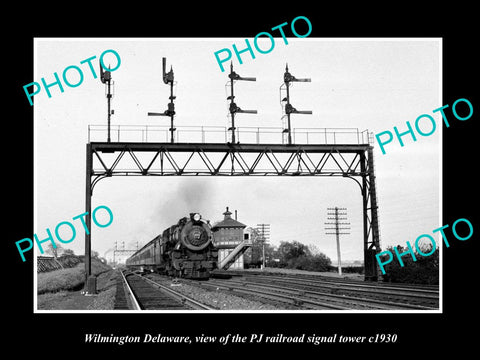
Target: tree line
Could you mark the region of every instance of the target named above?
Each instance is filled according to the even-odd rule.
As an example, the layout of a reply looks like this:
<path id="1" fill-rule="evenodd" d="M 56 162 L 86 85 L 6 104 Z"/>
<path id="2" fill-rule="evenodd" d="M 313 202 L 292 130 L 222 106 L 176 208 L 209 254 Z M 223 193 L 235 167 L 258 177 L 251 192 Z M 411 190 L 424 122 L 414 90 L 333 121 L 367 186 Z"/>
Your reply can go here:
<path id="1" fill-rule="evenodd" d="M 337 271 L 337 267 L 332 265 L 331 259 L 321 252 L 314 246 L 308 246 L 298 241 L 282 241 L 277 248 L 265 243 L 265 267 L 272 267 L 305 270 L 322 272 L 329 271 Z M 424 257 L 416 254 L 416 261 L 410 256 L 403 256 L 404 267 L 397 262 L 392 262 L 385 265 L 386 274 L 382 277 L 384 281 L 389 282 L 406 283 L 429 284 L 439 284 L 439 250 L 438 247 L 430 257 Z M 252 247 L 244 254 L 244 264 L 246 268 L 259 267 L 263 264 L 263 244 L 259 241 L 254 241 Z M 364 273 L 364 266 L 342 267 L 344 273 L 353 272 Z M 408 249 L 398 245 L 397 250 L 401 253 L 406 252 Z M 421 250 L 426 253 L 431 252 L 431 247 L 425 246 Z M 393 246 L 386 249 L 394 252 Z"/>
<path id="2" fill-rule="evenodd" d="M 76 256 L 73 250 L 71 249 L 65 248 L 60 244 L 56 244 L 56 248 L 55 246 L 54 248 L 52 244 L 49 244 L 46 248 L 44 252 L 45 254 L 53 256 L 56 259 L 61 256 Z M 99 252 L 91 250 L 91 257 L 101 259 L 100 256 Z"/>
<path id="3" fill-rule="evenodd" d="M 295 269 L 313 271 L 330 271 L 332 267 L 330 258 L 320 252 L 313 246 L 308 246 L 295 240 L 290 242 L 283 240 L 277 248 L 265 243 L 263 252 L 263 244 L 260 241 L 254 242 L 251 248 L 244 254 L 244 262 L 246 267 L 259 267 L 263 262 L 263 253 L 265 254 L 265 267 L 274 267 Z"/>

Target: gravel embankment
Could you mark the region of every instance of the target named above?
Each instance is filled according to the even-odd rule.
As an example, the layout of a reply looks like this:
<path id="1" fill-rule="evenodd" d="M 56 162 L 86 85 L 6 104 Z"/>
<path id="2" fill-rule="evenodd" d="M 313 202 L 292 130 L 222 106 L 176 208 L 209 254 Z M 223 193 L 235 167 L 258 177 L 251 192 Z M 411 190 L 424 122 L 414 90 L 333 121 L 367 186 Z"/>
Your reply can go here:
<path id="1" fill-rule="evenodd" d="M 148 275 L 148 277 L 157 282 L 170 287 L 174 290 L 190 297 L 200 302 L 220 310 L 278 310 L 285 309 L 285 305 L 276 306 L 273 304 L 265 303 L 245 298 L 228 293 L 223 290 L 208 290 L 200 287 L 187 284 L 184 283 L 180 280 L 176 283 L 169 279 L 153 274 L 152 275 Z"/>

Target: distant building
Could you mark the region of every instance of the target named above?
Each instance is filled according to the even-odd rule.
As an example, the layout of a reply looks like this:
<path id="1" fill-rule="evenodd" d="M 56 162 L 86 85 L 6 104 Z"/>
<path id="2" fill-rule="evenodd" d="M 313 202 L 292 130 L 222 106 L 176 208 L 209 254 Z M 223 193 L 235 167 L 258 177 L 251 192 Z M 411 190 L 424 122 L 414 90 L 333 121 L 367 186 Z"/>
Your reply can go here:
<path id="1" fill-rule="evenodd" d="M 218 261 L 220 262 L 238 245 L 244 240 L 244 230 L 247 226 L 231 217 L 232 214 L 227 207 L 224 213 L 224 220 L 217 223 L 212 227 L 215 245 L 218 249 Z M 244 257 L 242 253 L 230 267 L 230 269 L 244 269 Z"/>

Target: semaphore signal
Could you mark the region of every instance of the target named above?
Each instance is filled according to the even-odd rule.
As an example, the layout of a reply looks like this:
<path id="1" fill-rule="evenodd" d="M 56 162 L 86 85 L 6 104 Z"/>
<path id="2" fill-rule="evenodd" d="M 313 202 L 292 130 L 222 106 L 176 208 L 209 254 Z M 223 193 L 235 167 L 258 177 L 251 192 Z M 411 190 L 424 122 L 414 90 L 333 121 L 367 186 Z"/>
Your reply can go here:
<path id="1" fill-rule="evenodd" d="M 162 57 L 162 62 L 163 82 L 170 86 L 170 94 L 168 106 L 167 110 L 162 113 L 154 112 L 148 112 L 147 116 L 169 116 L 171 121 L 170 129 L 169 130 L 171 134 L 170 141 L 172 143 L 174 143 L 174 132 L 176 129 L 174 125 L 175 106 L 174 101 L 176 97 L 173 90 L 174 84 L 174 77 L 173 68 L 171 67 L 170 71 L 166 73 L 166 57 Z"/>

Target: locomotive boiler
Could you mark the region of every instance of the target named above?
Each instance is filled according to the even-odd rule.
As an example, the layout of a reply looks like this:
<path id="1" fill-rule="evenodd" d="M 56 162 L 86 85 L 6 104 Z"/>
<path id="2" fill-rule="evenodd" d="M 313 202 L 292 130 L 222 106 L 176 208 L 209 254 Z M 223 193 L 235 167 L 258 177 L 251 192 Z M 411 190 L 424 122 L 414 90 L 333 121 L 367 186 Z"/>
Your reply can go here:
<path id="1" fill-rule="evenodd" d="M 189 217 L 185 217 L 179 220 L 178 223 L 166 229 L 159 235 L 152 240 L 127 259 L 126 264 L 128 268 L 139 269 L 142 271 L 152 271 L 166 274 L 171 276 L 198 279 L 209 279 L 211 271 L 217 268 L 218 251 L 214 246 L 211 228 L 208 222 L 202 219 L 201 215 L 197 213 L 191 213 Z"/>

